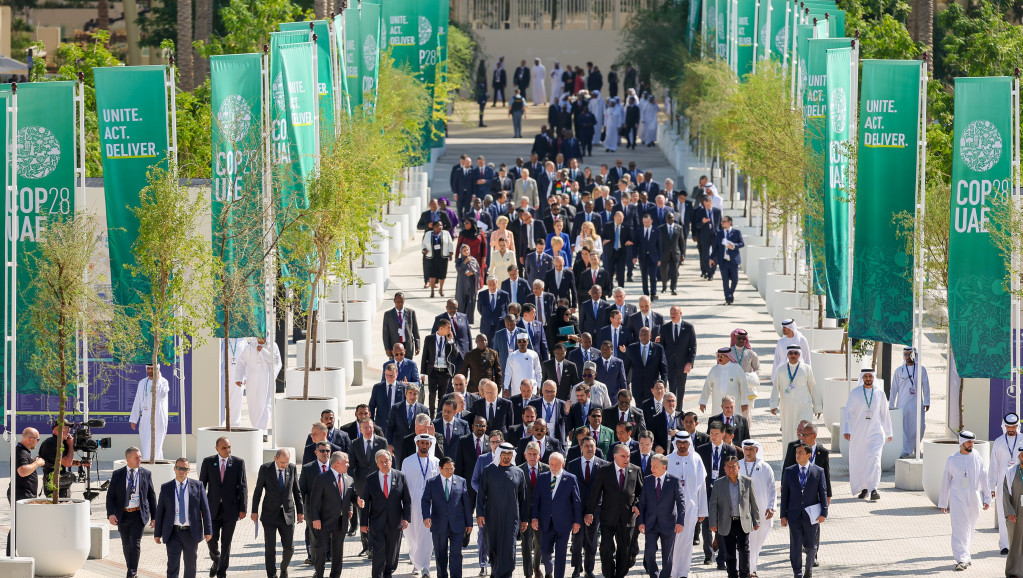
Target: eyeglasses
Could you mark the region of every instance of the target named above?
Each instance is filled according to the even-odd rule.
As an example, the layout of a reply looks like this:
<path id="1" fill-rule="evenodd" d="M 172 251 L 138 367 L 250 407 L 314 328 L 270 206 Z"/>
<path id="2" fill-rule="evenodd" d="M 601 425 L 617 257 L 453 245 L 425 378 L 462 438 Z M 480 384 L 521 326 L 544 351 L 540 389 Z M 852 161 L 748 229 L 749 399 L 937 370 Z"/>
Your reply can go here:
<path id="1" fill-rule="evenodd" d="M 185 472 L 190 471 L 190 467 L 182 467 L 176 466 L 174 469 L 177 471 Z"/>
<path id="2" fill-rule="evenodd" d="M 328 449 L 324 450 L 316 450 L 316 453 L 330 453 L 330 450 Z"/>
<path id="3" fill-rule="evenodd" d="M 38 436 L 34 436 L 32 437 L 28 437 L 25 439 L 32 440 L 37 440 L 41 438 Z"/>
<path id="4" fill-rule="evenodd" d="M 797 352 L 791 352 L 787 354 L 790 357 L 797 356 L 801 355 Z"/>

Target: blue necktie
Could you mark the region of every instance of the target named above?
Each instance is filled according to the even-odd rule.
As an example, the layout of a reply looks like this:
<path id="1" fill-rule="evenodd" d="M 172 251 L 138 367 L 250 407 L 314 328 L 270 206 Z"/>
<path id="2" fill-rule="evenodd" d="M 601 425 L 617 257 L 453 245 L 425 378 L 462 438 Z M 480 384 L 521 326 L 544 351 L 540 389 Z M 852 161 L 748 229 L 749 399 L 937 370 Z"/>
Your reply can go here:
<path id="1" fill-rule="evenodd" d="M 181 525 L 185 525 L 187 520 L 187 515 L 185 509 L 185 484 L 178 484 L 177 496 L 179 505 L 178 524 Z"/>
<path id="2" fill-rule="evenodd" d="M 620 239 L 620 225 L 616 225 L 615 232 L 615 247 L 613 247 L 617 250 L 621 248 Z"/>
<path id="3" fill-rule="evenodd" d="M 807 471 L 806 467 L 801 467 L 799 475 L 799 479 L 801 486 L 801 488 L 805 489 L 807 478 Z"/>
<path id="4" fill-rule="evenodd" d="M 278 470 L 278 474 L 279 488 L 283 491 L 285 483 L 284 479 L 284 475 L 282 470 Z"/>
<path id="5" fill-rule="evenodd" d="M 411 425 L 413 418 L 413 410 L 412 406 L 408 406 L 407 415 L 407 421 L 409 425 Z"/>

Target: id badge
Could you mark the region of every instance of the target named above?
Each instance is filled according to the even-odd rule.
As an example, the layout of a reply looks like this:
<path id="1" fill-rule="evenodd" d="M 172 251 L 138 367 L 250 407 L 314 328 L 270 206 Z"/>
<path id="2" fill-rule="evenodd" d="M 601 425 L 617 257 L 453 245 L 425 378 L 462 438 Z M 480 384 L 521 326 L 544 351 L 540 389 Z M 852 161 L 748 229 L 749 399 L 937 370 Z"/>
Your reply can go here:
<path id="1" fill-rule="evenodd" d="M 128 504 L 128 508 L 135 508 L 140 507 L 140 496 L 136 493 L 131 496 Z"/>
<path id="2" fill-rule="evenodd" d="M 961 488 L 966 489 L 968 489 L 969 485 L 969 484 L 968 480 L 966 476 L 962 477 L 960 483 Z"/>
<path id="3" fill-rule="evenodd" d="M 433 250 L 439 250 L 441 249 L 441 245 L 437 244 L 435 244 L 433 248 L 435 249 Z"/>

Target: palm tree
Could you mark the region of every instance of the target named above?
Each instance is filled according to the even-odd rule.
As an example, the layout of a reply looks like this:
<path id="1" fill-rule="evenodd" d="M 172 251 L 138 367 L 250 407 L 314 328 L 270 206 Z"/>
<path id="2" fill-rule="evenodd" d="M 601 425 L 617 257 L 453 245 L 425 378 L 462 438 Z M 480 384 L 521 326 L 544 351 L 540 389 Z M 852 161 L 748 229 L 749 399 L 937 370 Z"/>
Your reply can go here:
<path id="1" fill-rule="evenodd" d="M 212 33 L 213 17 L 213 5 L 212 0 L 195 0 L 195 40 L 208 44 Z M 208 59 L 202 57 L 197 50 L 193 50 L 193 55 L 195 67 L 193 82 L 198 85 L 205 81 L 209 74 L 209 63 Z"/>
<path id="2" fill-rule="evenodd" d="M 179 79 L 179 88 L 184 91 L 189 91 L 193 90 L 194 67 L 192 41 L 193 34 L 192 25 L 192 0 L 177 0 L 177 31 L 176 54 Z"/>
<path id="3" fill-rule="evenodd" d="M 109 0 L 97 0 L 97 28 L 104 30 L 109 30 L 110 26 L 109 16 L 110 4 Z"/>

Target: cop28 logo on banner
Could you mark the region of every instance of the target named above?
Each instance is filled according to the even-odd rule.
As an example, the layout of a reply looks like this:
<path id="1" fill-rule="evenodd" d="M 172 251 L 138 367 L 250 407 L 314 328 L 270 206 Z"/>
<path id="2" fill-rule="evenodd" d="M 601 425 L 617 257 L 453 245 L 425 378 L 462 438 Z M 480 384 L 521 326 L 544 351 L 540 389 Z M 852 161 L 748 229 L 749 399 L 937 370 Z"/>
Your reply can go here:
<path id="1" fill-rule="evenodd" d="M 986 172 L 996 165 L 1000 158 L 1003 146 L 1001 137 L 994 124 L 986 120 L 978 120 L 969 124 L 964 130 L 960 138 L 960 157 L 967 167 L 976 172 Z"/>
<path id="2" fill-rule="evenodd" d="M 377 64 L 378 42 L 374 34 L 368 34 L 365 38 L 363 48 L 363 55 L 364 65 L 367 70 L 374 70 Z"/>
<path id="3" fill-rule="evenodd" d="M 788 46 L 788 36 L 787 31 L 784 27 L 777 32 L 774 39 L 775 47 L 779 53 L 784 54 Z"/>
<path id="4" fill-rule="evenodd" d="M 286 109 L 286 100 L 285 98 L 282 71 L 278 73 L 274 79 L 271 89 L 272 98 L 273 98 L 275 106 L 283 113 Z"/>
<path id="5" fill-rule="evenodd" d="M 418 25 L 419 45 L 421 46 L 427 44 L 433 35 L 433 28 L 428 18 L 424 16 L 419 16 L 418 21 Z"/>
<path id="6" fill-rule="evenodd" d="M 844 133 L 847 127 L 848 115 L 847 97 L 844 88 L 837 87 L 833 90 L 831 99 L 829 103 L 829 113 L 831 117 L 832 127 L 832 131 L 836 133 Z"/>
<path id="7" fill-rule="evenodd" d="M 246 137 L 251 127 L 252 118 L 250 107 L 243 97 L 234 93 L 223 100 L 217 112 L 217 121 L 223 134 L 230 143 L 237 143 Z"/>
<path id="8" fill-rule="evenodd" d="M 18 130 L 18 175 L 23 178 L 30 179 L 41 179 L 49 175 L 59 164 L 61 153 L 60 145 L 55 135 L 45 127 L 39 126 L 28 126 Z"/>

